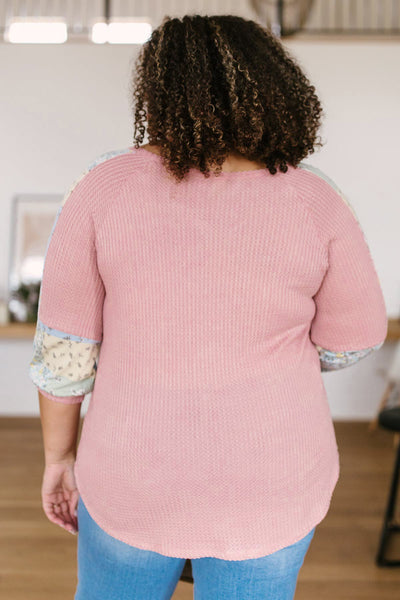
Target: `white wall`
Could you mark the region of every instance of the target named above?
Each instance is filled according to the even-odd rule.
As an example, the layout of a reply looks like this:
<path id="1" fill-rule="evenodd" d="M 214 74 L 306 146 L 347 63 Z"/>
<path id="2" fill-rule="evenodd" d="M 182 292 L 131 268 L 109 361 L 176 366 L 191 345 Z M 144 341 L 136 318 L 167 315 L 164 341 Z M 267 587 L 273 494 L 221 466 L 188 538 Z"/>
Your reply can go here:
<path id="1" fill-rule="evenodd" d="M 93 158 L 108 150 L 132 145 L 133 129 L 130 111 L 128 85 L 133 60 L 137 51 L 133 46 L 101 46 L 86 44 L 72 44 L 49 46 L 0 44 L 1 93 L 0 196 L 0 236 L 2 247 L 0 258 L 0 286 L 7 287 L 11 197 L 18 193 L 62 193 Z M 400 237 L 398 231 L 400 212 L 397 187 L 400 129 L 400 80 L 397 73 L 400 60 L 400 43 L 395 41 L 325 40 L 292 40 L 284 41 L 315 85 L 327 115 L 320 131 L 326 146 L 304 160 L 327 172 L 349 198 L 360 220 L 370 247 L 383 290 L 389 315 L 397 316 L 400 304 L 400 269 L 395 258 L 400 256 Z M 381 372 L 390 360 L 394 345 L 388 343 L 375 355 L 370 356 L 351 368 L 323 374 L 333 417 L 368 419 L 374 415 L 385 385 Z M 0 414 L 31 415 L 38 414 L 37 392 L 28 376 L 28 365 L 32 355 L 32 341 L 0 341 Z M 89 400 L 87 396 L 82 411 L 84 415 Z"/>

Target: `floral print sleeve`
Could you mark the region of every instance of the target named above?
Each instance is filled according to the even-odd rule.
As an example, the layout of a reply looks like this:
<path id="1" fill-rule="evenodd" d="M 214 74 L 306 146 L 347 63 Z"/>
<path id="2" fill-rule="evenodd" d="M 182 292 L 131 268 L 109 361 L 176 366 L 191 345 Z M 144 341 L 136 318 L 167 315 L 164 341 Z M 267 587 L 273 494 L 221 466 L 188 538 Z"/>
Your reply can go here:
<path id="1" fill-rule="evenodd" d="M 305 163 L 301 163 L 304 183 L 307 183 L 307 207 L 325 245 L 326 270 L 320 286 L 313 296 L 316 310 L 310 326 L 310 340 L 328 351 L 334 348 L 355 348 L 368 349 L 383 341 L 387 337 L 388 321 L 384 296 L 378 275 L 364 230 L 355 211 L 346 194 L 321 170 Z M 363 351 L 327 354 L 326 358 L 327 370 L 332 368 L 347 366 L 366 355 Z M 316 177 L 320 180 L 318 186 L 313 186 Z"/>
<path id="2" fill-rule="evenodd" d="M 65 333 L 48 327 L 38 319 L 34 341 L 34 354 L 30 364 L 29 374 L 32 380 L 44 396 L 50 399 L 69 404 L 82 402 L 85 395 L 93 390 L 101 342 Z"/>
<path id="3" fill-rule="evenodd" d="M 319 354 L 321 367 L 321 371 L 327 371 L 338 370 L 352 365 L 368 355 L 373 351 L 381 348 L 384 342 L 382 342 L 374 346 L 360 350 L 352 351 L 335 352 L 317 345 L 315 346 Z"/>
<path id="4" fill-rule="evenodd" d="M 29 365 L 29 376 L 42 395 L 52 400 L 66 404 L 81 403 L 86 395 L 94 390 L 103 332 L 102 318 L 105 288 L 97 263 L 95 226 L 91 204 L 97 193 L 93 176 L 95 166 L 104 158 L 95 161 L 79 175 L 65 195 L 58 209 L 46 249 L 42 280 L 40 288 L 37 323 L 33 346 L 33 355 Z"/>

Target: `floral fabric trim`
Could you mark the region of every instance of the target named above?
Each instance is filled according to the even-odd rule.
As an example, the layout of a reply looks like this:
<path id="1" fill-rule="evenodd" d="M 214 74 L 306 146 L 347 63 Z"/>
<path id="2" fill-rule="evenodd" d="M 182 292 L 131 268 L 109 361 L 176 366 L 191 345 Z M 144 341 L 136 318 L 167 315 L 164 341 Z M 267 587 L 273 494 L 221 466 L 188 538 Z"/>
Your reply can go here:
<path id="1" fill-rule="evenodd" d="M 91 392 L 94 386 L 97 364 L 101 343 L 100 341 L 69 334 L 47 326 L 38 319 L 34 341 L 34 354 L 29 366 L 29 376 L 35 385 L 52 395 L 60 397 L 80 396 Z"/>
<path id="2" fill-rule="evenodd" d="M 320 347 L 322 346 L 315 345 L 319 355 L 321 366 L 321 371 L 329 371 L 341 369 L 352 365 L 368 355 L 373 351 L 381 348 L 384 342 L 382 342 L 374 346 L 361 350 L 336 352 Z"/>

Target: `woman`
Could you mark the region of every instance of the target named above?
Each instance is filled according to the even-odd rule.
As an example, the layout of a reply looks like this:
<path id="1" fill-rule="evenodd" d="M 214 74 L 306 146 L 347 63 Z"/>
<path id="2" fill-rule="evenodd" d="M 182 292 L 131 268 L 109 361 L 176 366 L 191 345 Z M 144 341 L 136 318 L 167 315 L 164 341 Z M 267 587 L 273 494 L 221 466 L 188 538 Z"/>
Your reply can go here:
<path id="1" fill-rule="evenodd" d="M 388 330 L 385 303 L 370 252 L 356 215 L 338 187 L 321 170 L 300 161 L 314 150 L 322 109 L 314 88 L 277 38 L 259 25 L 236 16 L 191 16 L 164 20 L 140 50 L 132 93 L 135 109 L 135 146 L 103 154 L 84 170 L 63 199 L 47 246 L 30 377 L 38 388 L 45 445 L 46 465 L 42 488 L 43 509 L 51 521 L 78 535 L 78 586 L 75 599 L 171 598 L 187 558 L 191 558 L 196 600 L 240 598 L 286 600 L 294 598 L 297 577 L 317 525 L 326 516 L 339 474 L 338 449 L 321 371 L 347 367 L 381 346 Z M 76 442 L 81 402 L 88 391 L 92 393 L 76 456 Z M 141 147 L 147 118 L 150 143 Z"/>

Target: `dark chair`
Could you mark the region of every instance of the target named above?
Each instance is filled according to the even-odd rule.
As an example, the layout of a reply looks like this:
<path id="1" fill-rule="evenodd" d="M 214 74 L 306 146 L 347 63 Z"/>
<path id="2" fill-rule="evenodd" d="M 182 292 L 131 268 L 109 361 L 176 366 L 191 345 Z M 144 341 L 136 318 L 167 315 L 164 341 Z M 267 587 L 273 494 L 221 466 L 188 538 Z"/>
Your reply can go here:
<path id="1" fill-rule="evenodd" d="M 188 582 L 193 584 L 194 582 L 192 574 L 191 562 L 190 559 L 186 559 L 183 570 L 180 577 L 180 580 Z"/>
<path id="2" fill-rule="evenodd" d="M 395 460 L 391 484 L 384 519 L 379 546 L 375 561 L 378 566 L 393 567 L 400 566 L 400 558 L 397 560 L 386 558 L 386 551 L 389 539 L 393 533 L 400 531 L 400 523 L 396 522 L 394 518 L 396 511 L 396 503 L 399 480 L 400 472 L 400 435 L 399 440 L 397 444 Z M 393 432 L 400 433 L 400 406 L 390 408 L 386 408 L 380 411 L 378 415 L 378 424 L 382 427 Z"/>

